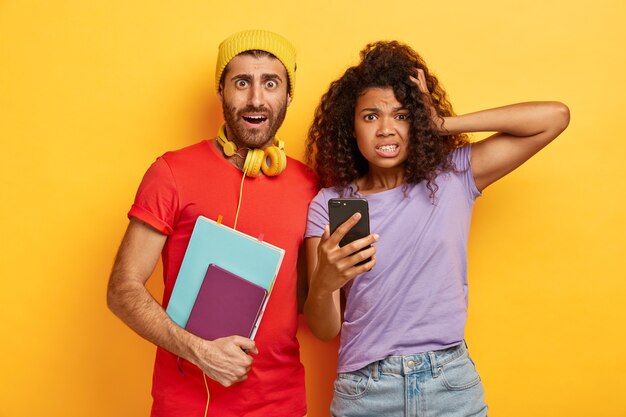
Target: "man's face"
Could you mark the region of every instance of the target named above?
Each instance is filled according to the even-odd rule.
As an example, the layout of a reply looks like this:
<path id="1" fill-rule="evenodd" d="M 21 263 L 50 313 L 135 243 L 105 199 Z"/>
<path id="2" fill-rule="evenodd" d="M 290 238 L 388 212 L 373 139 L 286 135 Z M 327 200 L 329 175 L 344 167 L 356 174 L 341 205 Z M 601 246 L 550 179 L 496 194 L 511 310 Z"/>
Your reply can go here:
<path id="1" fill-rule="evenodd" d="M 290 99 L 288 95 L 288 78 L 286 70 L 279 60 L 268 56 L 257 58 L 250 55 L 238 55 L 230 61 L 226 69 L 222 87 L 219 94 L 222 104 L 228 138 L 241 148 L 263 148 L 271 144 L 276 132 L 283 122 Z"/>

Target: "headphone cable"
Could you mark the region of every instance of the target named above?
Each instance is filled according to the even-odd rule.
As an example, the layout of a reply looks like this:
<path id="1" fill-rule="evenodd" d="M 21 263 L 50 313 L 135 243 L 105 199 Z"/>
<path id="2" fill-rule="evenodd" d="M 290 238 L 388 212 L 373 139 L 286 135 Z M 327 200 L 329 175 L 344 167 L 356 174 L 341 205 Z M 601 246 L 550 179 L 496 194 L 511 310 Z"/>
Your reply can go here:
<path id="1" fill-rule="evenodd" d="M 246 176 L 247 171 L 247 167 L 244 167 L 239 193 L 239 197 L 234 222 L 233 229 L 236 230 L 237 223 L 243 196 L 243 188 Z M 207 380 L 206 375 L 203 371 L 203 378 L 207 394 L 207 400 L 205 410 L 204 417 L 207 417 L 210 399 L 210 393 Z"/>
<path id="2" fill-rule="evenodd" d="M 247 166 L 244 166 L 242 178 L 240 186 L 238 203 L 237 206 L 234 223 L 233 228 L 234 229 L 236 230 L 238 218 L 243 197 L 243 188 L 247 172 Z"/>

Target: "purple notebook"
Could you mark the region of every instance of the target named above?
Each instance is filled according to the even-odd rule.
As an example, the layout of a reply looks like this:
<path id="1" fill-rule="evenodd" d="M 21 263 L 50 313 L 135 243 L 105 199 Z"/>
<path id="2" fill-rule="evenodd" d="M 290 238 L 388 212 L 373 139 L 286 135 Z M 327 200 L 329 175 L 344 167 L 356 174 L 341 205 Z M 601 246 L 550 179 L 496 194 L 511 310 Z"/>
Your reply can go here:
<path id="1" fill-rule="evenodd" d="M 268 294 L 264 288 L 221 268 L 211 263 L 208 268 L 194 304 L 185 328 L 192 333 L 206 340 L 212 340 L 223 337 L 237 335 L 249 338 L 253 337 L 261 317 Z"/>

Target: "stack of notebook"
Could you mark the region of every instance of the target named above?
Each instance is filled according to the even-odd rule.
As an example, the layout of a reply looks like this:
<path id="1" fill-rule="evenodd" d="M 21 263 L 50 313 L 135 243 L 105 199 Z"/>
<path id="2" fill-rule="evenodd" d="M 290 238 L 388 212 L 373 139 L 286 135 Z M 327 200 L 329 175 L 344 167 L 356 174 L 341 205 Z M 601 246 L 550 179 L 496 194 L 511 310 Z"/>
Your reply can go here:
<path id="1" fill-rule="evenodd" d="M 166 311 L 172 320 L 189 331 L 207 340 L 234 335 L 253 338 L 259 325 L 284 255 L 284 250 L 201 216 L 196 223 Z"/>

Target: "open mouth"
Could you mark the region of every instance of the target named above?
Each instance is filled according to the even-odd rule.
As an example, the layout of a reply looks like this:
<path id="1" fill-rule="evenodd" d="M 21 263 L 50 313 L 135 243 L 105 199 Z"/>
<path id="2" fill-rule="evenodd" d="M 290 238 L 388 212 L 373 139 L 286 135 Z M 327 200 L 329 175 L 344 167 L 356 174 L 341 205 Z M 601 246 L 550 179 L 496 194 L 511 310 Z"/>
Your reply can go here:
<path id="1" fill-rule="evenodd" d="M 267 120 L 267 116 L 261 115 L 247 115 L 241 117 L 248 123 L 255 125 L 261 124 Z"/>

